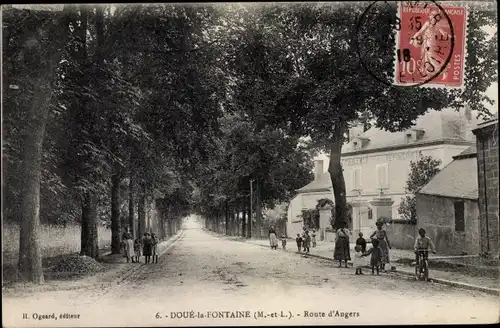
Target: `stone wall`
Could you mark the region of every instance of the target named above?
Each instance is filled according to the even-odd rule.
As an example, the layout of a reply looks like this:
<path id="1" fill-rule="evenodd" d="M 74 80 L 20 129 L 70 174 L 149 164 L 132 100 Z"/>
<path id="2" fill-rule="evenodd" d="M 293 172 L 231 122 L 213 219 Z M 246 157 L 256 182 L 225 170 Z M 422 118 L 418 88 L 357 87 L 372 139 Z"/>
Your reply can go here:
<path id="1" fill-rule="evenodd" d="M 480 251 L 479 224 L 479 215 L 478 202 L 473 200 L 458 199 L 429 195 L 419 194 L 417 197 L 417 230 L 423 227 L 426 231 L 428 236 L 433 240 L 439 254 L 446 255 L 462 255 L 464 252 L 470 255 L 477 255 Z M 465 231 L 461 232 L 455 230 L 455 213 L 454 202 L 464 200 L 464 219 Z"/>
<path id="2" fill-rule="evenodd" d="M 481 249 L 481 253 L 488 252 L 497 256 L 500 252 L 499 210 L 498 206 L 499 188 L 498 181 L 499 177 L 498 144 L 498 120 L 492 124 L 487 124 L 483 127 L 479 126 L 474 132 L 476 134 L 477 146 L 478 168 L 479 200 L 480 219 Z"/>
<path id="3" fill-rule="evenodd" d="M 416 226 L 412 224 L 408 224 L 407 222 L 401 222 L 397 221 L 392 223 L 389 227 L 386 227 L 387 235 L 392 248 L 409 250 L 413 249 L 414 244 L 415 242 Z M 365 237 L 368 238 L 369 236 Z"/>

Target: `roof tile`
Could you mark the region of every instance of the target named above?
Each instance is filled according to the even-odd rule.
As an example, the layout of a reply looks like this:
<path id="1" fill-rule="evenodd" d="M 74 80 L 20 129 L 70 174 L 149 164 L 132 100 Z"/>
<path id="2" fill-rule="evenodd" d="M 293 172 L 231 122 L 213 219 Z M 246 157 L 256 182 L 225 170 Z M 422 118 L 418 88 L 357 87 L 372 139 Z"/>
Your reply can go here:
<path id="1" fill-rule="evenodd" d="M 477 126 L 481 121 L 473 116 L 468 123 L 464 115 L 451 108 L 448 108 L 441 111 L 430 110 L 424 115 L 419 117 L 414 124 L 414 128 L 423 130 L 424 134 L 418 142 L 423 143 L 444 140 L 466 141 L 475 142 L 473 133 L 466 134 L 465 131 L 467 128 L 471 129 Z M 405 135 L 406 131 L 394 132 L 390 132 L 373 127 L 359 136 L 367 138 L 371 140 L 362 148 L 362 151 L 401 145 L 405 144 Z M 342 153 L 355 153 L 352 142 L 344 145 L 342 149 Z"/>

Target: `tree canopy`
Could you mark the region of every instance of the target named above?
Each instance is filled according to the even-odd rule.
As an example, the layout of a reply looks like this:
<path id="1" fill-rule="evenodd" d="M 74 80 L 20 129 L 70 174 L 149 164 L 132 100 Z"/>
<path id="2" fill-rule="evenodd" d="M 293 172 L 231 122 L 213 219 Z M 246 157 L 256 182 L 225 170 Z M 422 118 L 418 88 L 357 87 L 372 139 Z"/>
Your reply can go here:
<path id="1" fill-rule="evenodd" d="M 148 205 L 155 202 L 161 215 L 159 230 L 169 230 L 184 215 L 192 211 L 200 212 L 218 232 L 224 224 L 226 232 L 260 235 L 262 209 L 291 201 L 297 190 L 312 179 L 312 158 L 318 150 L 330 152 L 329 170 L 335 198 L 335 225 L 350 219 L 341 164 L 341 150 L 350 125 L 360 120 L 389 131 L 398 131 L 410 127 L 418 117 L 430 109 L 460 108 L 466 104 L 481 115 L 490 115 L 485 91 L 497 77 L 497 35 L 489 36 L 483 27 L 496 25 L 496 13 L 483 6 L 471 7 L 469 13 L 465 87 L 460 90 L 396 87 L 378 82 L 365 70 L 358 54 L 370 54 L 372 68 L 390 77 L 394 62 L 395 31 L 390 24 L 378 24 L 394 19 L 395 7 L 377 6 L 366 23 L 358 24 L 367 3 L 311 3 L 307 4 L 233 4 L 65 5 L 61 12 L 6 7 L 3 11 L 4 127 L 3 155 L 5 186 L 4 219 L 19 222 L 21 228 L 19 268 L 22 279 L 43 282 L 38 235 L 40 222 L 58 224 L 75 221 L 81 225 L 81 253 L 99 258 L 97 224 L 106 223 L 112 227 L 112 251 L 119 252 L 121 230 L 126 226 L 135 233 L 142 233 Z M 358 36 L 363 38 L 361 50 Z"/>

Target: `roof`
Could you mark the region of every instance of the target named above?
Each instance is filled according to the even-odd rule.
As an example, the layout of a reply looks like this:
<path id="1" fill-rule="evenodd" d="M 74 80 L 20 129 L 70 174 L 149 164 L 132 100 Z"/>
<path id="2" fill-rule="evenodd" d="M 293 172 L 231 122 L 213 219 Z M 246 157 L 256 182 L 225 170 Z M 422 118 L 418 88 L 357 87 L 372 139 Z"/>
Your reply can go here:
<path id="1" fill-rule="evenodd" d="M 389 132 L 376 128 L 372 128 L 361 134 L 357 137 L 370 139 L 365 146 L 359 151 L 353 151 L 353 146 L 352 142 L 345 144 L 342 148 L 342 155 L 356 155 L 368 151 L 375 152 L 379 149 L 384 151 L 389 147 L 408 147 L 412 145 L 419 145 L 421 146 L 439 141 L 448 142 L 455 142 L 467 145 L 474 145 L 474 135 L 464 133 L 464 129 L 476 126 L 480 121 L 472 115 L 471 120 L 467 121 L 464 115 L 453 109 L 444 109 L 441 111 L 432 110 L 417 119 L 413 129 L 423 130 L 424 134 L 419 141 L 408 144 L 404 143 L 406 131 L 396 132 Z M 326 172 L 313 181 L 296 191 L 300 193 L 325 191 L 329 191 L 331 187 L 330 173 Z M 467 151 L 475 153 L 475 146 L 472 146 L 457 157 L 472 157 L 473 153 L 468 154 Z"/>
<path id="2" fill-rule="evenodd" d="M 477 149 L 475 145 L 473 145 L 465 150 L 461 153 L 455 156 L 453 156 L 453 159 L 461 159 L 469 157 L 476 157 L 477 153 Z"/>
<path id="3" fill-rule="evenodd" d="M 478 199 L 477 161 L 475 157 L 466 157 L 462 158 L 459 158 L 453 161 L 444 168 L 428 183 L 418 191 L 419 194 L 435 195 L 444 197 L 470 199 L 474 200 Z M 465 153 L 470 149 L 466 149 Z"/>
<path id="4" fill-rule="evenodd" d="M 330 176 L 329 172 L 324 172 L 316 179 L 302 188 L 296 190 L 297 192 L 302 193 L 309 192 L 324 191 L 328 191 L 331 186 L 331 183 Z"/>
<path id="5" fill-rule="evenodd" d="M 495 124 L 498 124 L 498 118 L 487 121 L 479 123 L 476 128 L 473 129 L 474 132 L 482 129 Z"/>
<path id="6" fill-rule="evenodd" d="M 471 143 L 476 142 L 472 133 L 466 134 L 465 129 L 475 127 L 480 121 L 473 114 L 469 122 L 466 120 L 464 114 L 450 108 L 439 111 L 431 110 L 417 119 L 412 129 L 424 130 L 424 135 L 417 141 L 410 144 L 419 144 L 421 145 L 441 141 L 464 143 Z M 355 151 L 352 142 L 345 144 L 342 149 L 343 155 L 361 153 L 389 147 L 408 146 L 405 142 L 405 137 L 406 131 L 394 132 L 390 132 L 374 127 L 359 135 L 361 137 L 370 139 L 368 143 L 360 150 Z"/>

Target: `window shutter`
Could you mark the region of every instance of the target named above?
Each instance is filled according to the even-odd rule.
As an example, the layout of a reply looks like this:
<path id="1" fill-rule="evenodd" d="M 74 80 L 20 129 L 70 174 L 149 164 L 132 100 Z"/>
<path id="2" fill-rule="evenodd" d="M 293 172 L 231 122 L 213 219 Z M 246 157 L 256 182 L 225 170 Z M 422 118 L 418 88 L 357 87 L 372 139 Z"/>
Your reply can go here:
<path id="1" fill-rule="evenodd" d="M 357 190 L 361 189 L 361 172 L 360 168 L 354 168 L 353 171 L 353 189 Z"/>
<path id="2" fill-rule="evenodd" d="M 388 186 L 388 169 L 387 165 L 378 165 L 377 168 L 377 184 L 378 188 L 387 188 Z"/>

